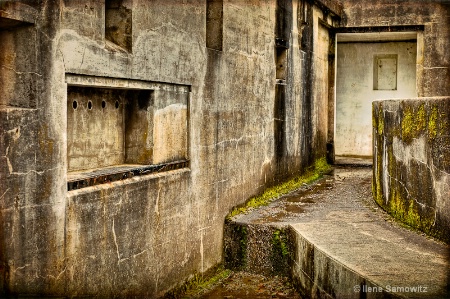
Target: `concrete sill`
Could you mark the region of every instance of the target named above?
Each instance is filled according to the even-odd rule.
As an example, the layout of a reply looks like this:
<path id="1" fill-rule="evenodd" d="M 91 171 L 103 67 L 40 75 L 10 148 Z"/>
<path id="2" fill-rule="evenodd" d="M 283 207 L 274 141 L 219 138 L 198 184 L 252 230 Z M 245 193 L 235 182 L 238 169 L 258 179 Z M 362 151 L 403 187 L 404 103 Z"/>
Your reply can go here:
<path id="1" fill-rule="evenodd" d="M 179 161 L 153 165 L 145 165 L 125 164 L 112 166 L 99 169 L 88 170 L 80 172 L 69 172 L 67 176 L 67 185 L 68 191 L 75 190 L 88 187 L 111 182 L 118 181 L 138 176 L 178 169 L 189 167 L 189 160 L 183 160 Z"/>

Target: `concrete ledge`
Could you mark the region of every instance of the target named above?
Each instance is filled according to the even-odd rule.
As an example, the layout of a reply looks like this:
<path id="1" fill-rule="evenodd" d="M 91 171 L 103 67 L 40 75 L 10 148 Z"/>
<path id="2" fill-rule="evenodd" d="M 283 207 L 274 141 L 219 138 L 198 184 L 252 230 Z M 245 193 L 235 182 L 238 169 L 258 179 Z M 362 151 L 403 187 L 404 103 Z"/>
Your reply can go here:
<path id="1" fill-rule="evenodd" d="M 66 73 L 65 80 L 68 85 L 75 86 L 106 88 L 129 89 L 138 89 L 159 90 L 174 91 L 180 93 L 190 93 L 190 86 L 174 83 L 158 82 L 141 80 L 122 78 L 94 76 L 79 74 L 70 73 Z"/>
<path id="2" fill-rule="evenodd" d="M 343 221 L 314 221 L 309 223 L 293 224 L 291 226 L 295 233 L 298 254 L 293 271 L 293 275 L 304 296 L 314 298 L 367 298 L 413 298 L 448 298 L 445 292 L 445 285 L 447 272 L 445 250 L 440 250 L 435 246 L 431 246 L 425 250 L 426 246 L 419 246 L 409 241 L 411 237 L 368 220 L 364 212 L 348 214 L 342 211 L 342 215 L 334 215 L 342 217 Z"/>
<path id="3" fill-rule="evenodd" d="M 68 191 L 79 189 L 102 184 L 125 180 L 134 177 L 142 176 L 157 173 L 167 172 L 173 170 L 188 168 L 189 163 L 186 159 L 181 161 L 177 161 L 166 163 L 151 165 L 145 165 L 123 164 L 104 168 L 100 168 L 87 171 L 68 173 L 67 177 L 68 185 Z"/>
<path id="4" fill-rule="evenodd" d="M 37 10 L 25 4 L 15 1 L 7 1 L 0 3 L 0 28 L 10 28 L 28 23 L 29 24 L 34 24 L 37 18 L 38 13 Z"/>
<path id="5" fill-rule="evenodd" d="M 373 162 L 373 157 L 368 157 L 362 156 L 364 157 L 344 156 L 337 156 L 336 155 L 334 164 L 336 165 L 343 166 L 358 166 L 365 167 L 372 166 Z"/>
<path id="6" fill-rule="evenodd" d="M 143 175 L 139 176 L 135 176 L 121 180 L 119 180 L 91 186 L 88 186 L 84 188 L 74 189 L 67 192 L 67 198 L 75 200 L 78 196 L 82 196 L 97 193 L 108 192 L 117 193 L 113 191 L 117 188 L 134 189 L 138 189 L 149 184 L 153 184 L 154 182 L 159 180 L 172 181 L 186 181 L 191 171 L 189 168 L 180 168 L 180 169 L 165 171 L 167 172 L 156 172 Z"/>

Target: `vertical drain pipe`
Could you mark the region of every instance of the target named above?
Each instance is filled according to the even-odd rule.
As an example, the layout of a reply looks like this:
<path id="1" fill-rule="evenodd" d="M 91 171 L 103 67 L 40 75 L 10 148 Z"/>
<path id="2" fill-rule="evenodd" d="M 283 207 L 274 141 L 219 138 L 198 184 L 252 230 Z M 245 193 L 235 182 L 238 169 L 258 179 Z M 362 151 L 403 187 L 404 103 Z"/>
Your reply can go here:
<path id="1" fill-rule="evenodd" d="M 277 0 L 276 5 L 275 43 L 275 50 L 276 80 L 274 106 L 274 154 L 278 173 L 281 174 L 286 173 L 287 169 L 287 162 L 285 159 L 287 154 L 286 143 L 286 95 L 289 54 L 289 44 L 292 27 L 292 0 Z"/>
<path id="2" fill-rule="evenodd" d="M 335 55 L 336 47 L 336 33 L 334 29 L 330 29 L 329 34 L 329 43 L 328 66 L 328 82 L 329 86 L 328 91 L 328 125 L 326 149 L 326 158 L 328 164 L 334 164 L 335 162 L 334 140 L 335 122 L 335 65 L 336 59 Z"/>
<path id="3" fill-rule="evenodd" d="M 312 121 L 313 99 L 313 47 L 313 3 L 309 0 L 301 0 L 298 13 L 298 27 L 300 30 L 300 35 L 299 39 L 300 43 L 300 49 L 302 52 L 302 90 L 301 94 L 302 100 L 302 104 L 301 117 L 302 121 L 301 134 L 301 141 L 302 157 L 306 158 L 302 162 L 302 167 L 305 168 L 309 166 L 314 162 L 313 141 L 313 126 Z"/>

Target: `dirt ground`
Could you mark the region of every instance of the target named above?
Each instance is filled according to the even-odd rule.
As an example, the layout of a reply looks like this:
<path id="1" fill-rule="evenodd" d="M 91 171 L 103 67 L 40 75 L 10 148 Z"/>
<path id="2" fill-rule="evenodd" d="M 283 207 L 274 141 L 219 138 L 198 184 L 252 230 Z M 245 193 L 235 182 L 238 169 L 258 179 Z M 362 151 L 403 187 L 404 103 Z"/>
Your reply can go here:
<path id="1" fill-rule="evenodd" d="M 283 277 L 267 277 L 260 275 L 243 272 L 232 272 L 229 276 L 223 280 L 205 290 L 194 290 L 191 294 L 187 294 L 184 298 L 209 299 L 267 299 L 271 298 L 288 299 L 303 299 L 294 289 L 287 279 Z"/>

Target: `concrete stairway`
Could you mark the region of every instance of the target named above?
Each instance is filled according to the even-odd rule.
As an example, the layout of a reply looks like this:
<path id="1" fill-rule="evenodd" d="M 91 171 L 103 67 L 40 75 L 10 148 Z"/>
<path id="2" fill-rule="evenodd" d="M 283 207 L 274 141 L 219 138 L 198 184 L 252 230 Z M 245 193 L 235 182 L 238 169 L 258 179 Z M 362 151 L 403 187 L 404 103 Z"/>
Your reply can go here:
<path id="1" fill-rule="evenodd" d="M 312 185 L 291 193 L 265 207 L 258 208 L 249 213 L 237 216 L 227 223 L 225 231 L 225 251 L 226 267 L 264 274 L 291 276 L 301 294 L 306 298 L 450 298 L 450 270 L 449 266 L 450 254 L 450 247 L 406 228 L 394 221 L 373 202 L 371 195 L 371 168 L 338 168 L 333 173 Z"/>

